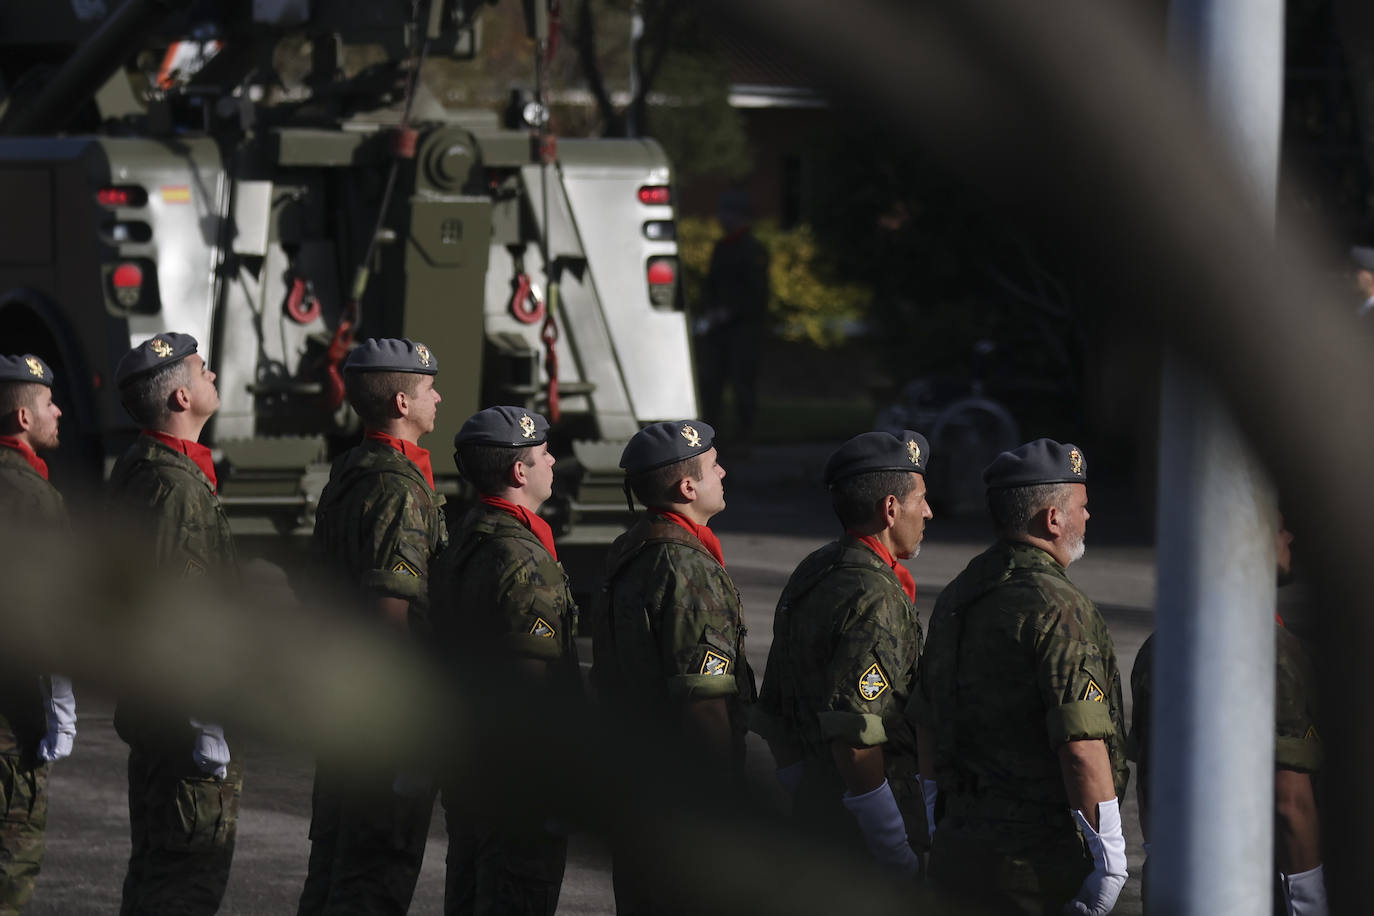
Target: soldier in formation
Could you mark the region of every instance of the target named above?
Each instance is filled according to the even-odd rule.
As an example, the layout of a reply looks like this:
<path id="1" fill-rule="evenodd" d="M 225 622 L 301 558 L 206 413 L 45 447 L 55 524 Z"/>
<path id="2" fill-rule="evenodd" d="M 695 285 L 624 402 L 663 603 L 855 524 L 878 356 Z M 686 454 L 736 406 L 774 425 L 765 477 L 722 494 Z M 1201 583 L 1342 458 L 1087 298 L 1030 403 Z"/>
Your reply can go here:
<path id="1" fill-rule="evenodd" d="M 209 450 L 196 441 L 219 405 L 214 372 L 203 362 L 194 336 L 169 332 L 154 337 L 132 349 L 118 364 L 116 379 L 122 404 L 142 432 L 113 467 L 109 484 L 110 509 L 136 532 L 145 577 L 189 591 L 236 581 L 238 573 L 234 544 L 218 495 L 215 469 Z M 115 712 L 115 728 L 129 747 L 128 771 L 131 853 L 123 890 L 121 914 L 166 913 L 207 914 L 216 912 L 226 887 L 234 850 L 243 768 L 232 756 L 222 727 L 202 710 L 184 709 L 170 690 L 160 698 L 121 697 Z M 189 657 L 205 647 L 178 647 Z"/>
<path id="2" fill-rule="evenodd" d="M 429 570 L 432 560 L 448 542 L 443 513 L 444 497 L 436 492 L 429 452 L 418 444 L 421 437 L 434 430 L 440 396 L 434 386 L 438 359 L 424 344 L 404 339 L 369 339 L 350 353 L 344 368 L 347 399 L 364 424 L 364 440 L 335 461 L 318 507 L 312 547 L 317 563 L 330 580 L 347 584 L 346 604 L 387 638 L 420 654 L 413 642 L 428 637 Z M 349 759 L 321 759 L 317 762 L 310 831 L 311 849 L 307 879 L 298 905 L 300 915 L 406 913 L 422 864 L 435 791 L 416 763 L 397 760 L 386 766 L 359 767 Z"/>
<path id="3" fill-rule="evenodd" d="M 933 613 L 911 714 L 930 744 L 920 752 L 932 761 L 941 805 L 931 851 L 930 876 L 937 890 L 960 905 L 995 912 L 1056 913 L 1067 905 L 1073 913 L 1110 913 L 1127 877 L 1119 801 L 1128 780 L 1120 677 L 1112 639 L 1095 605 L 1066 575 L 1067 567 L 1083 555 L 1087 513 L 1087 461 L 1077 447 L 1042 438 L 1001 455 L 985 470 L 989 506 L 1000 540 L 975 559 L 941 592 Z"/>
<path id="4" fill-rule="evenodd" d="M 44 854 L 49 764 L 71 754 L 76 731 L 75 702 L 70 679 L 10 666 L 0 678 L 0 784 L 4 789 L 0 811 L 0 912 L 19 912 L 31 897 Z M 62 536 L 68 526 L 64 500 L 49 481 L 47 463 L 37 454 L 58 448 L 60 409 L 53 399 L 53 372 L 37 355 L 25 354 L 0 357 L 0 514 L 11 531 L 23 531 L 27 537 Z"/>
<path id="5" fill-rule="evenodd" d="M 723 772 L 742 772 L 748 708 L 754 698 L 754 678 L 745 656 L 741 600 L 726 569 L 720 542 L 707 523 L 725 508 L 724 469 L 719 462 L 712 428 L 698 419 L 651 424 L 632 437 L 621 456 L 628 502 L 631 493 L 648 509 L 632 528 L 614 542 L 608 554 L 606 576 L 594 625 L 592 678 L 598 698 L 624 715 L 673 730 Z M 618 850 L 613 873 L 618 914 L 673 912 L 636 877 L 625 850 Z"/>
<path id="6" fill-rule="evenodd" d="M 930 512 L 923 476 L 931 450 L 923 435 L 907 430 L 899 437 L 886 432 L 868 432 L 853 438 L 831 456 L 824 475 L 844 536 L 808 556 L 792 574 L 778 602 L 765 677 L 753 718 L 754 728 L 766 738 L 778 767 L 779 781 L 790 791 L 797 820 L 854 848 L 864 843 L 876 861 L 900 874 L 915 877 L 929 837 L 914 730 L 903 714 L 915 681 L 923 634 L 914 606 L 915 584 L 911 573 L 897 561 L 917 555 Z"/>
<path id="7" fill-rule="evenodd" d="M 551 528 L 537 511 L 552 496 L 555 460 L 547 448 L 548 420 L 521 407 L 488 407 L 468 419 L 455 437 L 455 463 L 480 496 L 477 505 L 457 524 L 451 544 L 436 558 L 430 574 L 431 610 L 443 670 L 476 690 L 489 683 L 526 684 L 531 696 L 569 697 L 582 692 L 574 637 L 578 615 L 565 572 L 559 562 Z M 444 912 L 450 916 L 554 916 L 568 854 L 566 836 L 549 828 L 546 816 L 513 823 L 472 816 L 462 809 L 463 785 L 440 777 L 449 839 Z"/>

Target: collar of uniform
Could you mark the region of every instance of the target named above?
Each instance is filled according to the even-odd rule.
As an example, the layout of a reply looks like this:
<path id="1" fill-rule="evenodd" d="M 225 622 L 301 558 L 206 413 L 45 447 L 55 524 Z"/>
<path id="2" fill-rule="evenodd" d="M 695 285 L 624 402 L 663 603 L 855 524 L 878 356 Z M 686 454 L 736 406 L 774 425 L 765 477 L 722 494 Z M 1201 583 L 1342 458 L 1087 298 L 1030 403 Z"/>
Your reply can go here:
<path id="1" fill-rule="evenodd" d="M 430 452 L 421 446 L 379 431 L 367 430 L 364 438 L 386 444 L 401 454 L 413 463 L 420 470 L 431 490 L 436 489 L 433 475 Z"/>
<path id="2" fill-rule="evenodd" d="M 664 509 L 658 509 L 657 514 L 683 528 L 695 536 L 719 564 L 723 569 L 725 565 L 723 559 L 723 547 L 717 535 L 706 525 L 699 525 L 684 516 L 672 511 Z"/>
<path id="3" fill-rule="evenodd" d="M 536 514 L 501 497 L 483 495 L 479 498 L 481 503 L 490 508 L 510 516 L 515 519 L 525 528 L 538 539 L 541 544 L 556 561 L 558 559 L 551 528 L 547 522 Z"/>
<path id="4" fill-rule="evenodd" d="M 30 466 L 37 473 L 45 480 L 49 480 L 48 466 L 24 440 L 14 436 L 0 436 L 0 446 L 7 447 L 18 452 Z"/>
<path id="5" fill-rule="evenodd" d="M 217 494 L 218 482 L 210 449 L 196 442 L 176 437 L 156 430 L 144 429 L 142 434 L 190 458 L 207 479 Z"/>
<path id="6" fill-rule="evenodd" d="M 863 535 L 847 530 L 845 533 L 874 552 L 882 562 L 888 566 L 896 576 L 903 590 L 911 601 L 915 602 L 916 586 L 913 576 L 907 568 L 900 563 L 886 547 L 873 536 Z"/>

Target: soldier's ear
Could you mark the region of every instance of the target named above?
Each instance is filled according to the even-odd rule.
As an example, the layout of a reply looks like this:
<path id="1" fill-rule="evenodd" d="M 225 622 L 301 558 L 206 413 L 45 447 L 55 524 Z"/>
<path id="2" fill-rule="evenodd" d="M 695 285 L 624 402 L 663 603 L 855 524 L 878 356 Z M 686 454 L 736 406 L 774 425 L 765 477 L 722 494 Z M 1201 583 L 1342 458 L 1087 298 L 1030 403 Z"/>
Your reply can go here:
<path id="1" fill-rule="evenodd" d="M 184 411 L 188 409 L 190 405 L 190 401 L 189 388 L 185 386 L 178 386 L 173 389 L 168 398 L 168 406 L 171 411 Z"/>
<path id="2" fill-rule="evenodd" d="M 32 428 L 34 417 L 34 412 L 27 406 L 19 406 L 14 413 L 15 420 L 14 422 L 18 432 L 25 432 Z M 1 428 L 8 424 L 0 424 Z"/>
<path id="3" fill-rule="evenodd" d="M 516 456 L 512 461 L 508 469 L 508 483 L 512 486 L 517 488 L 525 485 L 529 480 L 527 467 L 519 457 L 517 452 Z"/>
<path id="4" fill-rule="evenodd" d="M 684 475 L 677 483 L 674 490 L 679 502 L 688 503 L 695 501 L 698 495 L 698 491 L 696 485 L 696 481 L 689 475 Z"/>

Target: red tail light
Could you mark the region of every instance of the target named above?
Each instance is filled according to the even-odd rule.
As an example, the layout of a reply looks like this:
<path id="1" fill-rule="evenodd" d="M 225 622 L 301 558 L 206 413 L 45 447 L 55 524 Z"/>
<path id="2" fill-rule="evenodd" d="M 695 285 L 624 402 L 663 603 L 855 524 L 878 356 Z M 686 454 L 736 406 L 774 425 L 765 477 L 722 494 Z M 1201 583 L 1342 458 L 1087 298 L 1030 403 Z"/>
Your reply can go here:
<path id="1" fill-rule="evenodd" d="M 675 257 L 652 257 L 647 263 L 647 277 L 650 301 L 655 308 L 670 309 L 674 306 L 677 294 L 677 261 Z"/>
<path id="2" fill-rule="evenodd" d="M 142 270 L 138 265 L 131 263 L 124 263 L 116 267 L 112 275 L 112 284 L 116 290 L 125 289 L 139 289 L 142 285 Z"/>
<path id="3" fill-rule="evenodd" d="M 142 187 L 128 185 L 126 186 L 111 186 L 100 188 L 97 192 L 97 200 L 100 205 L 111 208 L 120 207 L 141 207 L 147 202 L 147 193 Z"/>
<path id="4" fill-rule="evenodd" d="M 641 203 L 647 205 L 668 205 L 672 202 L 670 186 L 643 186 L 638 189 L 638 198 Z"/>

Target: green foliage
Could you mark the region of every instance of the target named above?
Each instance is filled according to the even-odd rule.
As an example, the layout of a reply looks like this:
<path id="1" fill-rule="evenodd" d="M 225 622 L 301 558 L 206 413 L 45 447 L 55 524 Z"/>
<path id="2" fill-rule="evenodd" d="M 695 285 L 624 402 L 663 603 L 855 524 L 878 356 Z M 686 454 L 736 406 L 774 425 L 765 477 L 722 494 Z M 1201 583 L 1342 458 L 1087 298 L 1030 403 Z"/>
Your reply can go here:
<path id="1" fill-rule="evenodd" d="M 863 316 L 872 297 L 872 290 L 867 284 L 834 280 L 826 254 L 821 250 L 810 227 L 805 225 L 790 229 L 780 229 L 771 222 L 755 226 L 755 234 L 770 252 L 770 313 L 784 340 L 807 342 L 821 348 L 833 347 L 843 341 L 850 326 Z M 701 303 L 713 246 L 722 234 L 719 224 L 712 220 L 682 217 L 679 222 L 679 254 L 682 262 L 685 290 L 689 307 Z"/>

